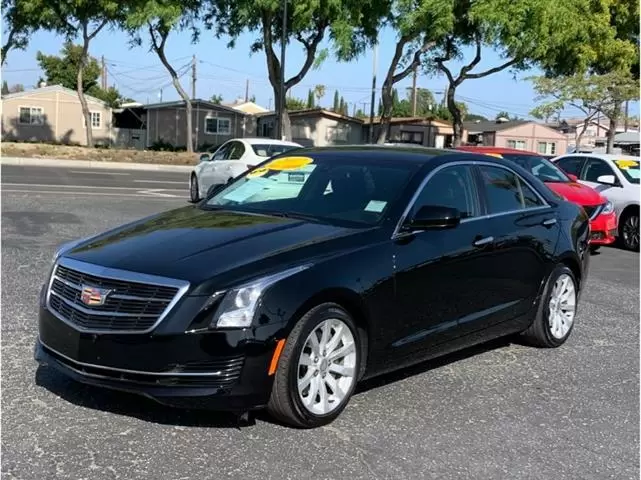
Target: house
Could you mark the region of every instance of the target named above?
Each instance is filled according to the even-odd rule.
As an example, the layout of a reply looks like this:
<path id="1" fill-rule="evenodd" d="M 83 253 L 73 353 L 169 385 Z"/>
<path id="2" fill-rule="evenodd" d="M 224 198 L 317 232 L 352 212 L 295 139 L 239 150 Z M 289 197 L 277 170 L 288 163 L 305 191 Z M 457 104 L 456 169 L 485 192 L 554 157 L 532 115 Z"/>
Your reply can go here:
<path id="1" fill-rule="evenodd" d="M 324 146 L 354 144 L 359 144 L 363 142 L 363 121 L 357 118 L 343 115 L 320 108 L 315 108 L 288 112 L 291 125 L 292 141 L 305 146 Z M 275 111 L 257 115 L 257 136 L 271 138 L 274 134 L 274 130 L 277 119 Z"/>
<path id="2" fill-rule="evenodd" d="M 567 152 L 568 142 L 566 135 L 549 127 L 530 120 L 506 120 L 501 118 L 494 121 L 482 121 L 464 122 L 463 144 L 502 147 L 531 151 L 549 155 L 561 154 Z"/>
<path id="3" fill-rule="evenodd" d="M 571 118 L 565 119 L 555 122 L 546 123 L 547 126 L 565 134 L 568 140 L 569 150 L 589 153 L 600 149 L 604 149 L 607 142 L 607 138 L 610 127 L 610 121 L 607 117 L 600 115 L 588 121 L 583 134 L 579 145 L 577 145 L 577 139 L 586 124 L 585 118 Z M 631 121 L 627 129 L 620 121 L 616 130 L 617 134 L 628 131 L 637 132 L 639 126 L 637 121 Z"/>
<path id="4" fill-rule="evenodd" d="M 442 148 L 451 146 L 453 135 L 453 129 L 451 124 L 441 120 L 433 119 L 422 117 L 393 117 L 390 121 L 388 128 L 387 137 L 387 142 L 410 143 L 430 147 Z M 380 129 L 381 120 L 380 117 L 375 117 L 373 123 L 373 141 L 376 142 Z M 364 138 L 368 138 L 370 127 L 370 120 L 365 119 Z"/>
<path id="5" fill-rule="evenodd" d="M 77 92 L 59 85 L 52 85 L 6 95 L 2 97 L 2 140 L 57 143 L 86 145 L 86 137 L 85 122 Z M 89 107 L 94 141 L 97 144 L 111 144 L 112 126 L 112 110 L 101 100 L 89 95 L 84 95 Z"/>
<path id="6" fill-rule="evenodd" d="M 230 107 L 199 99 L 195 99 L 190 101 L 192 106 L 192 118 L 193 140 L 197 150 L 205 147 L 219 145 L 232 138 L 241 137 L 255 136 L 255 120 L 252 116 Z M 186 115 L 185 102 L 181 100 L 145 105 L 147 133 L 146 146 L 150 147 L 160 143 L 167 143 L 177 147 L 185 147 L 187 142 Z"/>
<path id="7" fill-rule="evenodd" d="M 252 115 L 260 114 L 269 112 L 269 110 L 251 101 L 239 101 L 229 104 L 222 104 L 244 113 Z"/>

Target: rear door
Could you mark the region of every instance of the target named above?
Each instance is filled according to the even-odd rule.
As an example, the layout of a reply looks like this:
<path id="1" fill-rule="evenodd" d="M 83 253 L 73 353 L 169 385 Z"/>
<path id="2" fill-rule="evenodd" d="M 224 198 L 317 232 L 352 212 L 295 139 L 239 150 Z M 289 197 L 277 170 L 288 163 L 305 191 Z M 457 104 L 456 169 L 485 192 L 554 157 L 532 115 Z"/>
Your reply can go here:
<path id="1" fill-rule="evenodd" d="M 218 161 L 217 161 L 212 174 L 212 180 L 215 185 L 228 183 L 227 182 L 231 179 L 239 175 L 246 170 L 246 165 L 240 161 L 245 153 L 245 146 L 241 141 L 229 141 L 229 146 L 223 157 Z"/>
<path id="2" fill-rule="evenodd" d="M 491 289 L 495 298 L 496 313 L 491 318 L 493 324 L 521 318 L 531 312 L 538 294 L 551 268 L 550 259 L 554 252 L 559 238 L 560 228 L 553 208 L 521 177 L 507 166 L 492 164 L 478 164 L 478 179 L 486 208 L 487 217 L 482 221 L 487 223 L 492 235 L 492 268 Z"/>
<path id="3" fill-rule="evenodd" d="M 228 156 L 233 142 L 229 141 L 220 146 L 211 156 L 210 160 L 203 168 L 201 175 L 201 183 L 202 191 L 205 195 L 211 186 L 216 185 L 216 179 L 218 175 L 218 166 L 219 162 L 224 161 Z"/>

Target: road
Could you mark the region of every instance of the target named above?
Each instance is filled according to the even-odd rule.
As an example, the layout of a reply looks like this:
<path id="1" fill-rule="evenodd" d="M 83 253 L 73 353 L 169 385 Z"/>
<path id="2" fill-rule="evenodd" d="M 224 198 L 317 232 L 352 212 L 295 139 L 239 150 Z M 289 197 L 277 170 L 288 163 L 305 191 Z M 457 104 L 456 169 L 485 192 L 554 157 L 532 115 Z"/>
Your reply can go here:
<path id="1" fill-rule="evenodd" d="M 551 350 L 536 349 L 505 341 L 470 350 L 362 385 L 338 421 L 314 431 L 287 429 L 260 415 L 253 426 L 237 428 L 233 417 L 224 414 L 187 412 L 161 407 L 143 398 L 77 385 L 48 368 L 37 368 L 32 358 L 37 329 L 37 293 L 49 269 L 52 252 L 60 242 L 100 231 L 149 214 L 186 204 L 187 187 L 169 182 L 184 181 L 184 175 L 131 172 L 127 175 L 100 175 L 83 171 L 2 168 L 2 478 L 31 480 L 52 479 L 269 479 L 582 479 L 638 479 L 639 475 L 639 254 L 608 248 L 594 256 L 575 331 L 564 347 Z M 159 180 L 158 188 L 177 197 L 160 197 L 139 192 L 137 180 Z M 115 187 L 129 189 L 106 194 L 97 199 L 95 195 Z"/>

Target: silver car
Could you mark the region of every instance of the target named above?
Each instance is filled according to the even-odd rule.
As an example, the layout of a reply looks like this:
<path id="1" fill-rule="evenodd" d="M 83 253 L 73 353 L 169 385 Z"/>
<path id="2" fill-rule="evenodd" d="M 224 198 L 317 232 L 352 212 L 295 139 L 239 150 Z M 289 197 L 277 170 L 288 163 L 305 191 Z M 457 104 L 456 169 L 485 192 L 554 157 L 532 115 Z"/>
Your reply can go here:
<path id="1" fill-rule="evenodd" d="M 641 192 L 639 182 L 640 171 L 639 166 L 641 158 L 633 156 L 591 153 L 574 153 L 560 156 L 552 160 L 564 171 L 577 177 L 579 182 L 592 187 L 613 203 L 617 215 L 618 225 L 618 240 L 625 249 L 639 251 L 639 209 Z"/>

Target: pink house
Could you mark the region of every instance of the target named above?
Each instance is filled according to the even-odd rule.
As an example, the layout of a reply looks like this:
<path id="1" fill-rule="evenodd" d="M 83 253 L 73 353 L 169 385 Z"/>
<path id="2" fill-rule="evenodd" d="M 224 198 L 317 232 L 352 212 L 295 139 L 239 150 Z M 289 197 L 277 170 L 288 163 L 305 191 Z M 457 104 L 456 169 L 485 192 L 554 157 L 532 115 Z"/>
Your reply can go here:
<path id="1" fill-rule="evenodd" d="M 535 152 L 547 155 L 559 155 L 567 152 L 568 145 L 567 136 L 556 130 L 530 120 L 516 120 L 508 121 L 504 119 L 492 121 L 464 122 L 464 144 L 511 148 Z"/>

